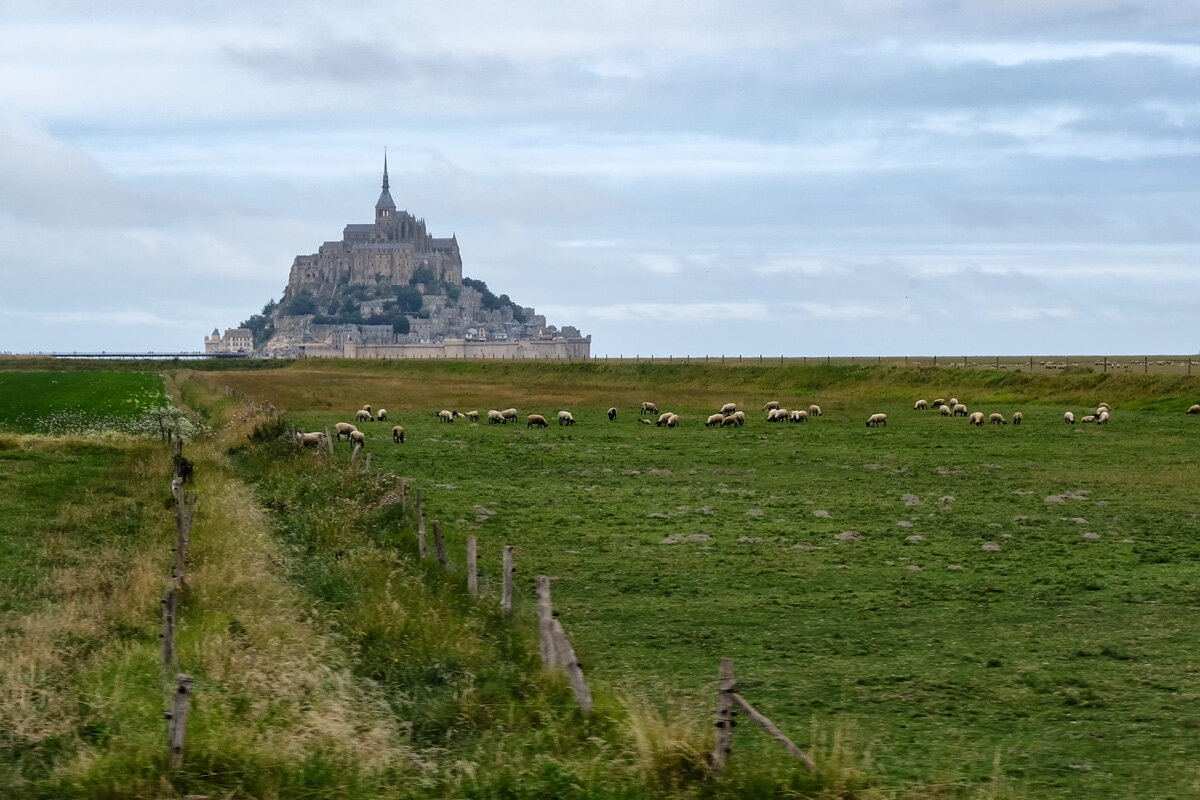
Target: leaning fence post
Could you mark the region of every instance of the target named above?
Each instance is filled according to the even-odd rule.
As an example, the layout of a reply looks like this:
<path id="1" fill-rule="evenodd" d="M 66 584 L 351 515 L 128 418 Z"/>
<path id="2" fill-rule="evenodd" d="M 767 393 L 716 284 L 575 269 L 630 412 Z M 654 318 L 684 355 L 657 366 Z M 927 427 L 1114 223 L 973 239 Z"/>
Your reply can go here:
<path id="1" fill-rule="evenodd" d="M 514 567 L 513 566 L 513 557 L 514 547 L 511 545 L 505 545 L 503 549 L 503 574 L 502 581 L 501 610 L 504 615 L 510 614 L 512 610 L 513 582 Z"/>
<path id="2" fill-rule="evenodd" d="M 719 690 L 714 747 L 711 759 L 712 769 L 719 774 L 724 768 L 730 753 L 734 722 L 733 697 L 736 687 L 733 669 L 733 660 L 729 658 L 722 658 L 720 663 L 719 678 Z"/>
<path id="3" fill-rule="evenodd" d="M 759 712 L 743 697 L 735 691 L 731 696 L 733 701 L 765 732 L 781 744 L 788 753 L 803 763 L 810 773 L 817 773 L 817 767 L 810 757 L 799 748 L 769 719 Z"/>
<path id="4" fill-rule="evenodd" d="M 553 621 L 553 613 L 550 592 L 550 578 L 545 575 L 539 575 L 536 580 L 538 600 L 539 638 L 540 651 L 543 669 L 549 671 L 555 666 L 556 660 Z"/>
<path id="5" fill-rule="evenodd" d="M 168 715 L 168 724 L 169 768 L 173 770 L 181 768 L 183 761 L 187 720 L 189 713 L 191 696 L 193 691 L 194 679 L 190 676 L 179 673 L 176 677 L 172 708 Z"/>
<path id="6" fill-rule="evenodd" d="M 176 590 L 168 586 L 162 601 L 163 611 L 162 654 L 163 668 L 169 673 L 175 662 L 175 629 L 177 598 Z"/>
<path id="7" fill-rule="evenodd" d="M 422 559 L 426 557 L 427 553 L 426 540 L 426 530 L 425 521 L 422 509 L 423 493 L 423 489 L 418 489 L 416 499 L 415 509 L 417 520 L 419 557 Z"/>
<path id="8" fill-rule="evenodd" d="M 467 540 L 467 584 L 469 597 L 473 600 L 478 600 L 477 546 L 477 540 L 475 536 L 470 536 Z"/>
<path id="9" fill-rule="evenodd" d="M 435 547 L 438 560 L 443 569 L 448 568 L 448 563 L 440 522 L 435 519 L 432 523 Z"/>
<path id="10" fill-rule="evenodd" d="M 592 708 L 592 698 L 583 673 L 582 668 L 559 620 L 553 619 L 553 630 L 555 637 L 555 648 L 561 664 L 567 673 L 573 692 L 582 711 L 585 716 L 589 714 Z"/>

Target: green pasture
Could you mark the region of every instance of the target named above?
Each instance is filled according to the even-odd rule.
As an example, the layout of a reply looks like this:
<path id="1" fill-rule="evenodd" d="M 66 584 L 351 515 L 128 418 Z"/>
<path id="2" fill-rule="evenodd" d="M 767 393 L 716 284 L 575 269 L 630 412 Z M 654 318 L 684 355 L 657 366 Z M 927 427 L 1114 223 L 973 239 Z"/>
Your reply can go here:
<path id="1" fill-rule="evenodd" d="M 441 521 L 460 569 L 466 535 L 479 536 L 485 585 L 495 586 L 503 544 L 514 544 L 527 595 L 538 572 L 552 575 L 556 607 L 593 679 L 686 694 L 701 715 L 711 706 L 719 657 L 734 657 L 742 693 L 802 743 L 839 725 L 858 732 L 856 744 L 885 785 L 1005 786 L 1019 797 L 1189 797 L 1200 775 L 1196 704 L 1200 697 L 1194 642 L 1200 641 L 1196 448 L 1200 418 L 1184 416 L 1179 399 L 1138 391 L 1135 383 L 1109 384 L 1098 392 L 1052 389 L 1075 404 L 1039 403 L 1012 373 L 958 395 L 974 411 L 1024 412 L 1024 425 L 970 427 L 964 419 L 913 411 L 913 378 L 867 369 L 827 390 L 778 396 L 787 405 L 822 404 L 826 415 L 803 424 L 767 424 L 759 410 L 767 394 L 726 385 L 662 384 L 646 397 L 684 417 L 678 430 L 642 425 L 627 404 L 610 424 L 600 403 L 574 405 L 552 395 L 520 406 L 522 425 L 442 424 L 433 415 L 441 407 L 465 408 L 451 395 L 418 411 L 383 393 L 357 393 L 364 400 L 399 409 L 386 423 L 363 423 L 375 467 L 407 477 L 425 492 L 425 516 Z M 674 403 L 702 392 L 737 402 L 750 411 L 742 429 L 706 429 L 702 422 L 715 408 Z M 348 370 L 330 370 L 306 383 L 317 396 L 338 397 L 354 379 Z M 292 407 L 291 420 L 304 429 L 322 429 L 354 415 Z M 1109 427 L 1063 424 L 1063 410 L 1081 417 L 1102 399 L 1115 404 Z M 528 390 L 497 384 L 476 373 L 469 386 L 497 397 Z M 534 411 L 552 421 L 548 430 L 526 429 L 523 416 Z M 573 428 L 552 423 L 564 406 L 579 420 Z M 867 415 L 886 411 L 888 426 L 867 429 Z M 397 423 L 407 428 L 406 444 L 393 445 L 390 430 Z M 269 393 L 270 375 L 259 374 L 256 391 Z M 588 385 L 577 398 L 603 393 Z"/>
<path id="2" fill-rule="evenodd" d="M 0 372 L 0 430 L 58 435 L 110 429 L 134 431 L 148 411 L 167 405 L 160 377 L 150 373 L 83 371 L 41 372 Z"/>

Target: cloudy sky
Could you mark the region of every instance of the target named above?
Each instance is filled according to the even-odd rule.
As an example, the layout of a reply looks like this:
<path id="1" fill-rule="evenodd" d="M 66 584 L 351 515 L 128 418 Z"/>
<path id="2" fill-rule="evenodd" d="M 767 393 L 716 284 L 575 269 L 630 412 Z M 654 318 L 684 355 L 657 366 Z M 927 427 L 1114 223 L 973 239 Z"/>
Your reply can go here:
<path id="1" fill-rule="evenodd" d="M 261 4 L 200 0 L 189 3 L 0 2 L 0 351 L 201 349 L 204 334 L 234 325 L 281 295 L 292 259 L 340 236 L 344 223 L 372 221 L 385 145 L 397 204 L 424 219 L 434 236 L 458 235 L 467 275 L 592 336 L 594 354 L 928 354 L 1195 353 L 1200 345 L 1200 1 L 1190 0 L 919 0 L 683 2 L 382 2 Z"/>

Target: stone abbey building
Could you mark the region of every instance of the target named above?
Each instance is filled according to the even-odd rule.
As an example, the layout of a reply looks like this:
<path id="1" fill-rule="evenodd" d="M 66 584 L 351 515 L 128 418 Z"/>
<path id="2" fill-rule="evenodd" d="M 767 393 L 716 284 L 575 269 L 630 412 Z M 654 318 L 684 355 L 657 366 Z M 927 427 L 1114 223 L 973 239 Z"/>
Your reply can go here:
<path id="1" fill-rule="evenodd" d="M 315 254 L 295 256 L 282 300 L 270 314 L 269 326 L 258 332 L 269 338 L 252 352 L 279 357 L 409 358 L 513 358 L 589 359 L 591 341 L 572 326 L 554 327 L 532 308 L 515 306 L 506 296 L 494 297 L 484 284 L 463 279 L 463 265 L 456 236 L 440 238 L 429 235 L 424 221 L 398 209 L 391 195 L 385 154 L 382 185 L 372 224 L 346 224 L 340 240 L 324 242 Z M 229 330 L 223 340 L 216 332 L 204 341 L 209 354 L 247 354 L 243 341 L 256 332 L 241 328 Z M 400 312 L 402 302 L 410 303 Z"/>

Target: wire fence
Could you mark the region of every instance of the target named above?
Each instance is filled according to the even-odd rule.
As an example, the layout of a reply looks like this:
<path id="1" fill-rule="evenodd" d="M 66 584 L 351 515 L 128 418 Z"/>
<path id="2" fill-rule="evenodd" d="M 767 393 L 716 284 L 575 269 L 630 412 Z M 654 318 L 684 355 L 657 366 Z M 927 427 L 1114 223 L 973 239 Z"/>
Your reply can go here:
<path id="1" fill-rule="evenodd" d="M 784 366 L 813 365 L 861 366 L 874 365 L 957 368 L 1045 373 L 1084 372 L 1155 374 L 1200 374 L 1200 356 L 1174 355 L 1112 355 L 973 356 L 967 355 L 872 356 L 796 356 L 759 354 L 753 355 L 739 354 L 733 355 L 621 354 L 616 356 L 593 356 L 591 361 L 604 363 L 721 364 L 733 366 L 772 365 Z"/>

